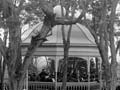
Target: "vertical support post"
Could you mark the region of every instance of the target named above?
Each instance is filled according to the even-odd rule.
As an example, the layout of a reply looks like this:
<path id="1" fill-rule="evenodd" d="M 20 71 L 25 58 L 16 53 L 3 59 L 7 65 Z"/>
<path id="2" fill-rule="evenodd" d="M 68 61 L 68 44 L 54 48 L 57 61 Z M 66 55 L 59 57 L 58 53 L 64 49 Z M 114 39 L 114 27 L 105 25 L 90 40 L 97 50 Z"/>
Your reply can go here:
<path id="1" fill-rule="evenodd" d="M 28 71 L 27 69 L 26 74 L 23 84 L 23 90 L 28 90 Z"/>
<path id="2" fill-rule="evenodd" d="M 26 70 L 26 74 L 25 79 L 23 85 L 24 83 L 23 87 L 23 90 L 28 90 L 28 70 Z M 22 60 L 24 60 L 24 56 L 22 56 Z"/>
<path id="3" fill-rule="evenodd" d="M 102 61 L 100 57 L 99 61 L 100 59 L 100 72 L 99 70 L 100 74 L 100 79 L 99 77 L 100 81 L 100 90 L 102 90 Z"/>
<path id="4" fill-rule="evenodd" d="M 56 56 L 55 65 L 55 90 L 57 90 L 57 78 L 58 66 L 59 58 L 60 57 Z"/>
<path id="5" fill-rule="evenodd" d="M 88 57 L 87 66 L 88 79 L 88 90 L 90 90 L 90 57 Z"/>
<path id="6" fill-rule="evenodd" d="M 57 90 L 57 75 L 58 69 L 59 57 L 58 55 L 59 51 L 59 47 L 57 46 L 58 44 L 59 39 L 58 41 L 59 37 L 58 39 L 59 32 L 57 31 L 58 29 L 58 28 L 57 26 L 56 34 L 57 32 L 56 36 L 56 47 L 57 45 L 56 50 L 56 54 L 55 67 L 55 90 Z"/>
<path id="7" fill-rule="evenodd" d="M 28 71 L 27 69 L 26 76 L 26 90 L 28 90 Z"/>

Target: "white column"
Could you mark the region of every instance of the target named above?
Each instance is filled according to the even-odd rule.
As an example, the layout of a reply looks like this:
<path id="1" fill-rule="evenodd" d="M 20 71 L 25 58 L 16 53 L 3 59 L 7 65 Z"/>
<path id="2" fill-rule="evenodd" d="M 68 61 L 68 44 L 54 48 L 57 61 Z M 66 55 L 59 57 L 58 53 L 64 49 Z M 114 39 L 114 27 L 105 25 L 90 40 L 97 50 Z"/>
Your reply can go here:
<path id="1" fill-rule="evenodd" d="M 99 77 L 100 81 L 100 90 L 102 90 L 102 62 L 101 58 L 99 58 L 100 66 L 100 72 L 99 70 L 100 74 L 100 79 Z"/>
<path id="2" fill-rule="evenodd" d="M 26 90 L 28 90 L 28 71 L 27 69 L 26 76 Z"/>
<path id="3" fill-rule="evenodd" d="M 57 90 L 57 75 L 59 62 L 59 56 L 56 56 L 55 65 L 55 90 Z"/>
<path id="4" fill-rule="evenodd" d="M 28 90 L 28 71 L 27 69 L 26 74 L 23 84 L 23 90 Z"/>
<path id="5" fill-rule="evenodd" d="M 88 57 L 87 63 L 87 67 L 88 79 L 88 90 L 90 90 L 90 57 Z"/>

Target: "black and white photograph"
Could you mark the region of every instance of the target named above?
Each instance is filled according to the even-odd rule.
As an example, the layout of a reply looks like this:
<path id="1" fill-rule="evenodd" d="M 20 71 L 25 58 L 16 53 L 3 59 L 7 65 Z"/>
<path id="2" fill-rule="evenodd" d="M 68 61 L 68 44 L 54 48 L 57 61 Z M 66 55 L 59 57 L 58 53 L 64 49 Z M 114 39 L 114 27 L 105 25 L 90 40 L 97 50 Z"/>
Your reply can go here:
<path id="1" fill-rule="evenodd" d="M 0 0 L 0 90 L 120 90 L 120 0 Z"/>

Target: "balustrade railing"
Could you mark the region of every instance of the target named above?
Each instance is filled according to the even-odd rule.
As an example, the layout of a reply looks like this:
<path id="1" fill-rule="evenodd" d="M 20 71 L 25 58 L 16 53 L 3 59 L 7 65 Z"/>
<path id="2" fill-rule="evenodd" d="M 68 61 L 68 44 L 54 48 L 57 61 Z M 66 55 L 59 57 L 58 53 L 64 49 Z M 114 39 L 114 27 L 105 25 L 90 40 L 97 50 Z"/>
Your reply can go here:
<path id="1" fill-rule="evenodd" d="M 55 90 L 55 84 L 51 82 L 29 82 L 28 85 L 28 90 Z"/>
<path id="2" fill-rule="evenodd" d="M 58 83 L 56 84 L 52 82 L 29 82 L 28 85 L 28 90 L 56 90 L 56 87 L 57 89 L 57 90 L 61 90 L 62 86 L 62 83 L 60 82 L 56 82 Z M 67 85 L 67 90 L 99 90 L 100 85 L 98 84 L 100 83 L 94 82 L 89 82 L 91 83 L 85 82 L 67 82 L 66 87 Z M 57 84 L 57 87 L 56 86 Z M 91 89 L 88 89 L 89 88 Z"/>

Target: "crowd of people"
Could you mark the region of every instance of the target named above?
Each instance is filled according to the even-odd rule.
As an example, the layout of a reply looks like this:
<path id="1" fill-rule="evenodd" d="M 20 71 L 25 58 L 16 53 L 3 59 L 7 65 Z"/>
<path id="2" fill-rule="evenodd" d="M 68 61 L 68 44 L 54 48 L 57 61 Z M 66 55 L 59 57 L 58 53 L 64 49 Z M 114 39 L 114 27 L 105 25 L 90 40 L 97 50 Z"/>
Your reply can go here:
<path id="1" fill-rule="evenodd" d="M 29 76 L 28 80 L 31 81 L 35 81 L 48 82 L 54 82 L 54 75 L 51 74 L 47 72 L 46 71 L 45 69 L 41 69 L 43 70 L 38 74 L 37 75 L 34 73 L 27 75 Z"/>
<path id="2" fill-rule="evenodd" d="M 47 72 L 45 69 L 41 69 L 43 70 L 38 74 L 34 74 L 36 73 L 29 74 L 29 81 L 34 81 L 47 82 L 55 82 L 55 75 Z M 88 82 L 88 75 L 87 74 L 85 75 L 86 74 L 80 75 L 79 76 L 75 73 L 71 73 L 73 74 L 68 73 L 67 76 L 67 82 Z M 57 82 L 62 82 L 63 76 L 63 74 L 59 72 L 57 74 Z M 95 81 L 99 82 L 98 77 L 99 76 L 90 75 L 90 79 L 91 83 L 93 81 Z"/>

